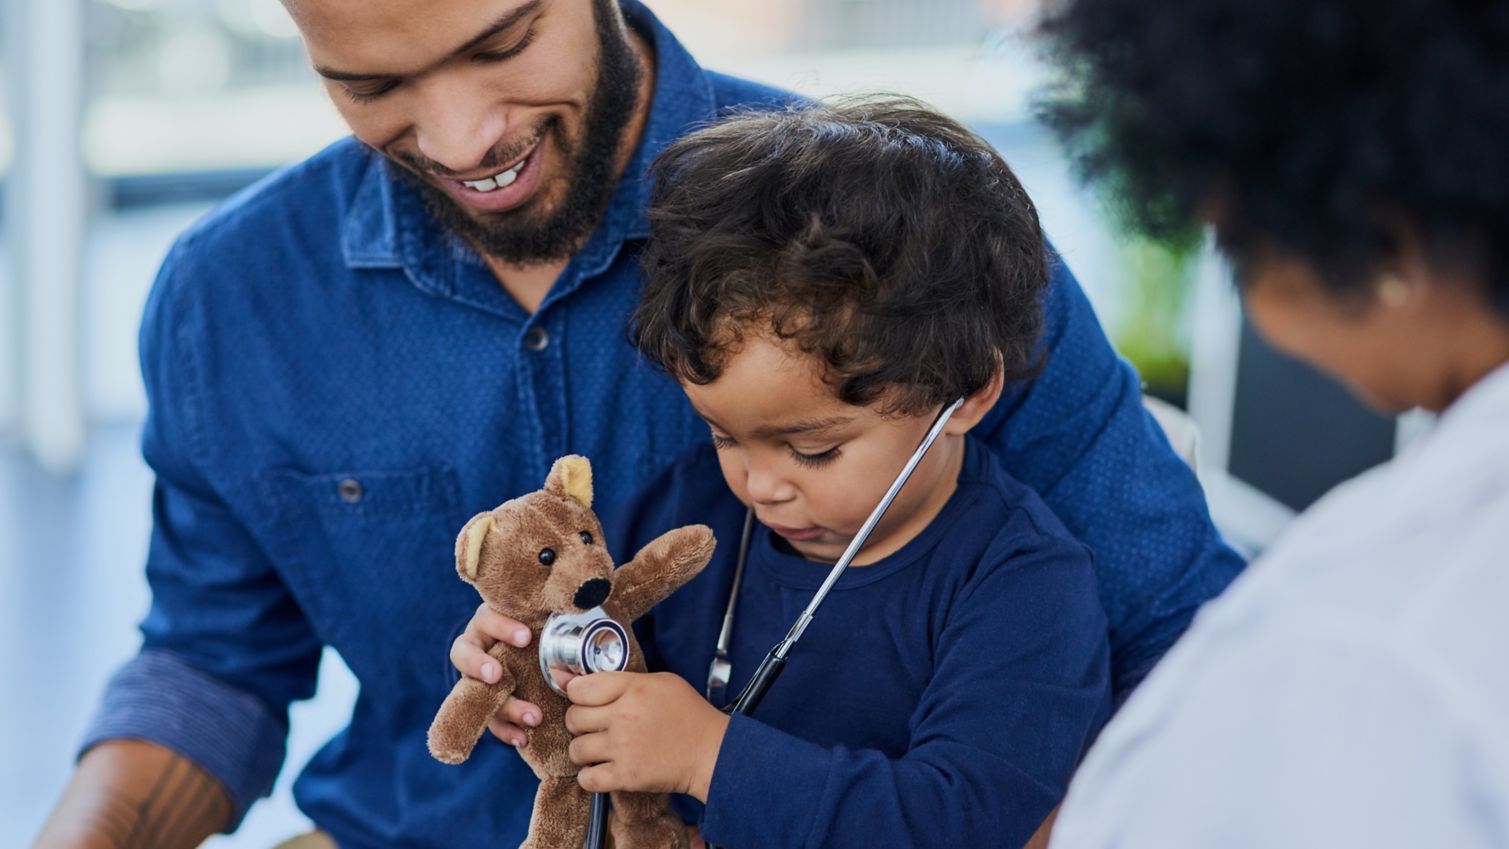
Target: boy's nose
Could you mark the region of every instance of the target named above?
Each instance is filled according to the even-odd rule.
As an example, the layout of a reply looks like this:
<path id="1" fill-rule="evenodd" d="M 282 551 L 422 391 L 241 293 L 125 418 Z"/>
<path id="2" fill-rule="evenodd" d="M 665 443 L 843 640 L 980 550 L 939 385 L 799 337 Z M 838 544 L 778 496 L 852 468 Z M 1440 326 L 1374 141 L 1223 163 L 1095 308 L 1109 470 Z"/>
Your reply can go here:
<path id="1" fill-rule="evenodd" d="M 758 466 L 752 465 L 746 471 L 746 490 L 751 501 L 762 504 L 775 504 L 791 500 L 795 493 L 794 487 L 780 475 L 771 473 Z"/>

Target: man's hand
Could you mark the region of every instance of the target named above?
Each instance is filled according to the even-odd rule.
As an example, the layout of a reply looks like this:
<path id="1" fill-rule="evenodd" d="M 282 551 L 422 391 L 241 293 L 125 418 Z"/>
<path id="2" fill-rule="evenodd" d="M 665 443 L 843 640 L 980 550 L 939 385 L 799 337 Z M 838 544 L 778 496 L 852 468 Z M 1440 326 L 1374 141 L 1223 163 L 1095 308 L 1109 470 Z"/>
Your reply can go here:
<path id="1" fill-rule="evenodd" d="M 450 651 L 450 661 L 462 675 L 490 684 L 500 681 L 502 667 L 488 652 L 497 643 L 502 642 L 519 647 L 527 647 L 532 637 L 530 629 L 516 620 L 492 610 L 486 603 L 482 603 L 460 636 L 454 641 Z M 510 697 L 488 722 L 488 728 L 497 739 L 521 749 L 528 741 L 522 726 L 536 727 L 543 713 L 537 705 Z"/>
<path id="2" fill-rule="evenodd" d="M 570 760 L 583 767 L 578 776 L 580 786 L 595 793 L 619 790 L 686 793 L 705 803 L 719 750 L 730 719 L 703 699 L 687 682 L 671 673 L 602 673 L 580 676 L 569 683 L 566 691 L 573 704 L 566 712 L 566 728 L 576 736 L 569 746 Z"/>

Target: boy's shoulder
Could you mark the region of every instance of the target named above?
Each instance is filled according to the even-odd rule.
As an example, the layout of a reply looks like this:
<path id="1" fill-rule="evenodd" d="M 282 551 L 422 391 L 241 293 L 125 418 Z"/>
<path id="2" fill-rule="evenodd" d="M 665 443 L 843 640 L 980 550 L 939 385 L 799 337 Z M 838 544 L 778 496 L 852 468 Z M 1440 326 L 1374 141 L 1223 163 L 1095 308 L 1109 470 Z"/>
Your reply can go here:
<path id="1" fill-rule="evenodd" d="M 1090 557 L 1089 549 L 1074 537 L 1037 492 L 1011 475 L 985 443 L 971 436 L 967 438 L 964 462 L 959 475 L 957 498 L 963 502 L 963 508 L 969 515 L 959 517 L 955 522 L 965 524 L 990 537 L 990 550 L 997 560 L 1013 551 L 1050 549 L 1061 550 L 1067 555 L 1082 554 L 1088 564 Z"/>

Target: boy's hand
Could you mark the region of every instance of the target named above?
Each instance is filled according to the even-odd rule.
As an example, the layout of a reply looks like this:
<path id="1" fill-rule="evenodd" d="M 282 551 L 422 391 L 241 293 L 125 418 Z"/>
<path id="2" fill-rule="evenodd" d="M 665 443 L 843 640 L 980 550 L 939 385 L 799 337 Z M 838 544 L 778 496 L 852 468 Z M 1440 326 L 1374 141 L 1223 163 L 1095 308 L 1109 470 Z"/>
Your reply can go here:
<path id="1" fill-rule="evenodd" d="M 721 743 L 730 720 L 682 679 L 670 673 L 603 673 L 580 676 L 569 683 L 566 691 L 573 704 L 566 712 L 566 728 L 576 736 L 568 748 L 571 761 L 583 767 L 577 779 L 586 791 L 603 792 L 619 790 L 686 793 L 705 803 Z"/>
<path id="2" fill-rule="evenodd" d="M 492 685 L 501 679 L 502 670 L 497 660 L 487 653 L 498 642 L 520 647 L 528 646 L 532 636 L 529 628 L 516 620 L 492 610 L 486 603 L 482 602 L 460 636 L 454 641 L 450 651 L 452 665 L 463 675 Z M 542 714 L 537 705 L 510 697 L 489 721 L 488 728 L 498 739 L 517 748 L 527 744 L 527 737 L 521 726 L 536 727 Z"/>

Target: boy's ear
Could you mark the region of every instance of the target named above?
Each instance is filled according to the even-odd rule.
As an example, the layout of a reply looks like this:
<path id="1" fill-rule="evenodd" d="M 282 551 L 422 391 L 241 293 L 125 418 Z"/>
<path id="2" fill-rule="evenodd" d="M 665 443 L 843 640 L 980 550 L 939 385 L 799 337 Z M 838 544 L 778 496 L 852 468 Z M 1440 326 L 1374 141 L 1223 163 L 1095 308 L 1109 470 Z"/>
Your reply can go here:
<path id="1" fill-rule="evenodd" d="M 561 497 L 571 498 L 590 510 L 593 498 L 592 473 L 590 463 L 586 458 L 578 455 L 567 455 L 556 460 L 548 476 L 544 487 L 545 491 Z"/>
<path id="2" fill-rule="evenodd" d="M 996 366 L 988 382 L 979 389 L 969 395 L 951 417 L 944 430 L 945 435 L 963 435 L 979 423 L 993 408 L 1003 393 L 1004 387 L 1004 370 L 1003 365 L 998 356 Z"/>

